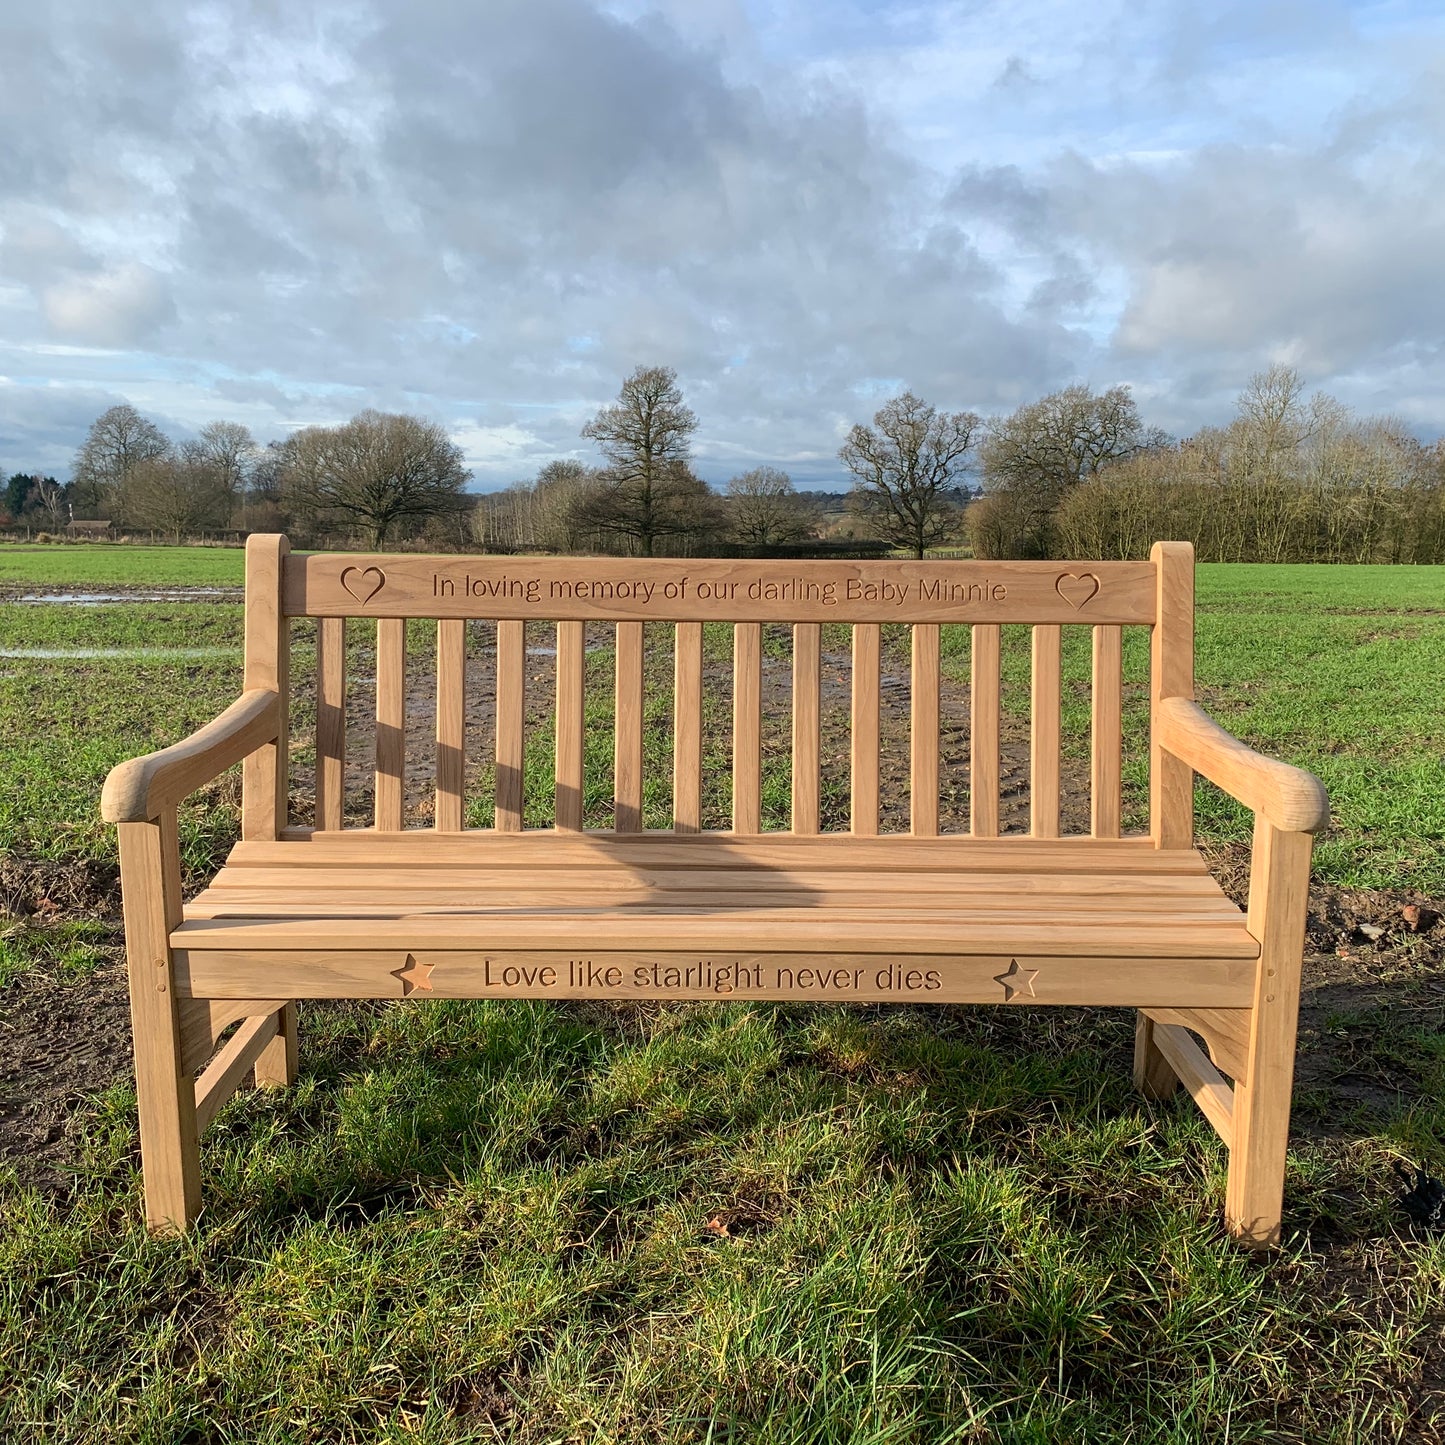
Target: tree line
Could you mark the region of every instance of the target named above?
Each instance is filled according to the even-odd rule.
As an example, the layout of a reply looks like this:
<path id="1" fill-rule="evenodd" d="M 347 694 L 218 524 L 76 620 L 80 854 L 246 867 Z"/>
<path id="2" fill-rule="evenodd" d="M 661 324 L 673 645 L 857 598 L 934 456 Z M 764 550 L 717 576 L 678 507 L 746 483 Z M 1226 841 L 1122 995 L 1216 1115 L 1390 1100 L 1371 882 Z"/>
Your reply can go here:
<path id="1" fill-rule="evenodd" d="M 1207 428 L 1179 442 L 1143 428 L 1124 387 L 1095 396 L 1077 386 L 1024 408 L 990 431 L 982 452 L 985 497 L 970 510 L 968 525 L 974 552 L 981 557 L 1075 557 L 1125 559 L 1144 557 L 1156 538 L 1192 540 L 1202 561 L 1445 563 L 1445 441 L 1424 445 L 1395 417 L 1357 417 L 1327 393 L 1308 395 L 1296 370 L 1275 365 L 1250 379 L 1227 426 Z"/>
<path id="2" fill-rule="evenodd" d="M 1297 372 L 1277 365 L 1250 378 L 1230 422 L 1177 442 L 1141 420 L 1129 387 L 1070 386 L 996 418 L 941 410 L 906 391 L 849 431 L 837 456 L 848 478 L 849 529 L 881 548 L 912 553 L 967 543 L 978 558 L 1139 558 L 1157 538 L 1193 539 L 1205 561 L 1445 561 L 1445 442 L 1425 446 L 1392 417 L 1357 418 L 1327 394 L 1308 396 Z M 129 406 L 112 407 L 91 426 L 67 484 L 28 473 L 9 478 L 3 501 L 11 519 L 55 525 L 65 516 L 113 518 L 125 526 L 181 537 L 207 531 L 287 528 L 306 540 L 357 538 L 376 548 L 420 538 L 434 545 L 646 556 L 786 552 L 818 545 L 825 524 L 818 496 L 799 492 L 786 472 L 765 465 L 739 473 L 718 494 L 693 471 L 691 445 L 698 423 L 671 369 L 639 366 L 580 432 L 603 456 L 600 466 L 562 459 L 497 494 L 469 495 L 463 455 L 438 424 L 412 416 L 366 410 L 339 427 L 311 426 L 261 448 L 243 426 L 219 420 L 178 444 Z"/>

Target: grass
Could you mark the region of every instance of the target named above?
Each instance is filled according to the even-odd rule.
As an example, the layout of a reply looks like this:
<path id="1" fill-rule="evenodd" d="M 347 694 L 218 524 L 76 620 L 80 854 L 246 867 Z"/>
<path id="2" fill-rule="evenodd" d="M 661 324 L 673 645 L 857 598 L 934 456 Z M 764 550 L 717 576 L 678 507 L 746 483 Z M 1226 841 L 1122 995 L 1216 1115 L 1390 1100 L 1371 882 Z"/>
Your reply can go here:
<path id="1" fill-rule="evenodd" d="M 18 584 L 52 586 L 143 586 L 152 587 L 185 586 L 239 587 L 243 582 L 244 554 L 241 548 L 141 546 L 114 543 L 42 544 L 0 544 L 0 587 Z"/>
<path id="2" fill-rule="evenodd" d="M 305 1007 L 300 1084 L 271 1096 L 246 1092 L 225 1108 L 202 1146 L 207 1214 L 186 1241 L 150 1241 L 141 1229 L 133 1094 L 118 1086 L 81 1107 L 69 1182 L 49 1191 L 0 1170 L 0 1439 L 192 1441 L 841 1442 L 1124 1442 L 1437 1440 L 1445 1426 L 1438 1339 L 1445 1317 L 1445 1239 L 1401 1235 L 1391 1218 L 1388 1161 L 1407 1155 L 1445 1174 L 1445 1044 L 1429 1020 L 1386 1008 L 1366 1017 L 1344 997 L 1306 1044 L 1362 1078 L 1403 1057 L 1418 1077 L 1412 1096 L 1347 1106 L 1332 1088 L 1301 1089 L 1286 1198 L 1291 1232 L 1279 1256 L 1256 1260 L 1220 1237 L 1224 1150 L 1189 1104 L 1146 1105 L 1128 1085 L 1132 1022 L 1122 1011 L 442 1003 Z M 1316 858 L 1319 881 L 1445 892 L 1440 678 L 1445 672 L 1442 569 L 1207 567 L 1200 570 L 1198 670 L 1201 694 L 1224 724 L 1327 778 L 1337 817 Z M 199 644 L 232 650 L 216 659 L 0 659 L 0 852 L 64 873 L 108 868 L 113 843 L 94 815 L 99 780 L 118 759 L 173 740 L 226 703 L 239 686 L 240 610 L 232 605 L 118 604 L 81 609 L 0 606 L 0 648 Z M 0 1015 L 30 988 L 93 989 L 116 960 L 113 923 L 65 915 L 0 936 Z M 235 832 L 237 787 L 230 777 L 183 810 L 182 841 L 193 876 L 207 870 Z M 650 696 L 648 812 L 669 807 L 661 705 Z M 546 728 L 531 737 L 529 819 L 547 820 Z M 1066 738 L 1085 748 L 1082 653 L 1071 651 Z M 1201 824 L 1216 843 L 1244 836 L 1237 812 L 1201 795 Z M 1026 712 L 1026 666 L 1017 637 L 1006 655 L 1007 706 Z M 608 748 L 592 743 L 587 803 L 606 810 Z M 173 580 L 184 559 L 158 548 L 148 585 Z M 785 774 L 764 783 L 770 816 L 786 814 Z M 590 657 L 598 722 L 609 655 Z M 1133 637 L 1126 671 L 1137 690 L 1145 659 Z"/>

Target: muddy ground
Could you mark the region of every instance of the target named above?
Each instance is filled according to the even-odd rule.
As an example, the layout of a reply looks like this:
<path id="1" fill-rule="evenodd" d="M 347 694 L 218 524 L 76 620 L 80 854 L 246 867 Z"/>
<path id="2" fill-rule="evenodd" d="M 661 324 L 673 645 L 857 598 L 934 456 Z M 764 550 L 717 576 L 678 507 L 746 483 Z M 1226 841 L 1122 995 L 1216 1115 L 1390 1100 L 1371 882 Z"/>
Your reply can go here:
<path id="1" fill-rule="evenodd" d="M 57 1196 L 68 1191 L 86 1099 L 130 1078 L 130 1042 L 118 881 L 113 864 L 89 861 L 67 865 L 0 857 L 0 929 L 57 930 L 79 919 L 93 922 L 101 933 L 101 966 L 77 981 L 39 963 L 0 992 L 0 1158 L 16 1168 L 22 1180 Z M 1295 1134 L 1340 1135 L 1370 1116 L 1396 1112 L 1421 1094 L 1407 1054 L 1393 1046 L 1401 1031 L 1445 1028 L 1445 901 L 1402 890 L 1356 890 L 1317 885 L 1311 893 L 1296 1085 Z M 885 651 L 882 696 L 882 827 L 885 832 L 907 831 L 908 687 L 906 659 Z M 848 657 L 842 653 L 824 653 L 824 827 L 846 828 Z M 945 684 L 940 759 L 940 827 L 947 833 L 967 830 L 968 689 Z M 426 825 L 434 761 L 434 700 L 424 658 L 409 669 L 407 813 L 412 824 Z M 371 742 L 374 701 L 364 666 L 348 698 L 348 821 L 364 822 L 371 802 L 366 759 Z M 1005 832 L 1028 829 L 1028 743 L 1026 725 L 1006 721 L 1002 731 L 1001 823 Z M 491 748 L 490 653 L 469 662 L 468 755 L 485 759 Z M 787 751 L 789 675 L 786 659 L 764 657 L 765 748 Z M 1087 761 L 1064 760 L 1061 827 L 1066 834 L 1089 831 Z M 529 628 L 528 726 L 540 726 L 552 705 L 550 659 L 541 634 L 534 648 Z M 1233 845 L 1208 851 L 1222 885 L 1243 906 L 1247 886 L 1248 849 Z M 293 817 L 309 822 L 311 805 L 304 725 L 297 728 Z M 709 663 L 704 690 L 718 702 L 718 728 L 725 726 L 731 679 L 726 663 Z M 726 827 L 721 794 L 706 824 Z M 298 691 L 298 712 L 310 715 L 304 688 Z M 200 874 L 186 881 L 190 892 L 205 884 Z"/>

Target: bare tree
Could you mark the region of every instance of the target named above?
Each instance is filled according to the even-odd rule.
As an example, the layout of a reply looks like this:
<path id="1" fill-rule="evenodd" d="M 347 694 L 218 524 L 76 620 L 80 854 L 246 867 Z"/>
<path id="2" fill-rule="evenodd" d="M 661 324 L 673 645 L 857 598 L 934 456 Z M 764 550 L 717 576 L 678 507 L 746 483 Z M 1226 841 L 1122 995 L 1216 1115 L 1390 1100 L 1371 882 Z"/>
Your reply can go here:
<path id="1" fill-rule="evenodd" d="M 838 456 L 856 480 L 849 505 L 873 535 L 923 558 L 927 547 L 941 544 L 957 530 L 960 514 L 952 494 L 965 469 L 981 419 L 972 412 L 944 413 L 907 391 L 875 412 L 873 428 L 855 424 Z"/>
<path id="2" fill-rule="evenodd" d="M 50 520 L 52 526 L 57 530 L 64 525 L 66 502 L 66 487 L 54 478 L 36 476 L 32 495 L 44 509 Z"/>
<path id="3" fill-rule="evenodd" d="M 732 531 L 737 540 L 749 546 L 766 548 L 802 540 L 812 532 L 814 521 L 812 509 L 796 491 L 788 474 L 774 467 L 762 466 L 729 479 L 726 489 Z"/>
<path id="4" fill-rule="evenodd" d="M 178 544 L 185 536 L 225 523 L 230 500 L 221 469 L 200 457 L 171 454 L 138 461 L 129 467 L 117 493 L 117 504 L 128 525 L 163 532 Z"/>
<path id="5" fill-rule="evenodd" d="M 1085 385 L 1073 385 L 1020 408 L 1007 418 L 992 418 L 982 450 L 984 482 L 988 503 L 972 521 L 976 528 L 986 523 L 995 530 L 994 555 L 1047 557 L 1055 551 L 1053 517 L 1067 492 L 1109 465 L 1169 441 L 1163 433 L 1143 426 L 1128 386 L 1116 386 L 1097 394 Z"/>
<path id="6" fill-rule="evenodd" d="M 168 455 L 172 445 L 158 428 L 129 405 L 119 405 L 109 409 L 94 422 L 77 454 L 73 470 L 73 504 L 85 511 L 98 512 L 109 505 L 132 467 L 139 463 Z"/>
<path id="7" fill-rule="evenodd" d="M 381 549 L 400 527 L 456 510 L 471 474 L 465 467 L 463 455 L 440 425 L 413 416 L 365 410 L 342 426 L 304 428 L 287 440 L 282 475 L 282 488 L 297 510 L 316 520 L 336 514 L 365 529 L 373 546 Z"/>
<path id="8" fill-rule="evenodd" d="M 254 438 L 246 426 L 233 422 L 213 421 L 202 428 L 197 439 L 183 446 L 182 451 L 188 460 L 210 466 L 221 481 L 227 500 L 227 522 L 235 515 L 237 507 L 244 498 L 251 470 L 257 458 L 258 451 Z"/>
<path id="9" fill-rule="evenodd" d="M 579 513 L 579 521 L 644 557 L 654 555 L 659 546 L 695 538 L 719 525 L 718 500 L 689 467 L 690 438 L 698 423 L 695 414 L 685 405 L 673 370 L 663 367 L 638 367 L 623 383 L 617 403 L 603 409 L 582 429 L 582 436 L 597 442 L 608 463 Z"/>

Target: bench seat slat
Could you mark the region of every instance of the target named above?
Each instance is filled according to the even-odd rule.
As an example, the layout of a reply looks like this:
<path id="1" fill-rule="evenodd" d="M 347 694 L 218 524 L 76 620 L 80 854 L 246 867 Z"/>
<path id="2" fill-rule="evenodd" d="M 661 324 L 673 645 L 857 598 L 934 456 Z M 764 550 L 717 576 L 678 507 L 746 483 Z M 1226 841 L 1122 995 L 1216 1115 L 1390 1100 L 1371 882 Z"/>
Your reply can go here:
<path id="1" fill-rule="evenodd" d="M 491 911 L 587 912 L 664 910 L 733 912 L 751 910 L 801 909 L 916 914 L 973 925 L 1000 920 L 1010 922 L 1017 917 L 1017 904 L 1005 897 L 980 895 L 963 902 L 938 893 L 914 893 L 904 888 L 830 891 L 758 886 L 732 890 L 713 888 L 693 891 L 638 888 L 597 890 L 562 886 L 498 890 L 479 901 L 476 890 L 414 886 L 389 892 L 372 889 L 298 889 L 283 893 L 267 888 L 210 890 L 192 903 L 186 917 L 297 916 L 403 916 L 419 912 L 468 914 Z M 1131 917 L 1238 922 L 1238 913 L 1228 901 L 1205 897 L 1183 898 L 1170 892 L 1155 898 L 1139 895 L 1099 897 L 1075 896 L 1056 905 L 1060 918 L 1118 917 L 1125 908 Z"/>
<path id="2" fill-rule="evenodd" d="M 595 868 L 568 866 L 547 869 L 544 875 L 521 877 L 516 869 L 460 867 L 335 866 L 300 868 L 225 867 L 200 898 L 237 892 L 304 893 L 421 889 L 490 890 L 544 889 L 612 894 L 645 891 L 682 891 L 686 892 L 797 889 L 852 895 L 859 890 L 886 888 L 891 894 L 936 895 L 947 901 L 978 896 L 1008 899 L 1023 907 L 1038 907 L 1040 899 L 1091 900 L 1114 897 L 1143 900 L 1162 896 L 1180 901 L 1210 899 L 1233 908 L 1212 879 L 1203 874 L 1167 875 L 1167 890 L 1158 888 L 1158 875 L 1059 873 L 1038 876 L 980 871 L 912 871 L 890 874 L 886 885 L 854 872 L 811 868 Z"/>
<path id="3" fill-rule="evenodd" d="M 962 910 L 952 915 L 933 912 L 921 920 L 917 911 L 810 908 L 610 907 L 504 911 L 482 905 L 470 913 L 411 913 L 389 918 L 313 914 L 300 918 L 192 919 L 172 934 L 173 946 L 183 949 L 272 950 L 392 947 L 474 951 L 497 949 L 651 950 L 693 953 L 748 951 L 819 953 L 939 953 L 942 923 L 955 918 L 956 930 L 948 937 L 956 953 L 1256 959 L 1259 947 L 1241 922 L 1227 918 L 1187 920 L 1161 915 L 1151 921 L 1125 908 L 1114 914 L 1066 914 L 1046 921 L 1020 921 L 1016 912 L 972 915 Z"/>
<path id="4" fill-rule="evenodd" d="M 743 837 L 721 832 L 682 836 L 661 829 L 621 837 L 608 831 L 568 832 L 529 830 L 514 835 L 476 829 L 442 836 L 428 830 L 387 834 L 359 829 L 332 833 L 298 831 L 281 840 L 243 840 L 231 851 L 229 866 L 297 866 L 363 863 L 389 867 L 477 866 L 519 868 L 586 866 L 813 866 L 824 869 L 915 869 L 920 867 L 1029 873 L 1056 870 L 1098 873 L 1207 873 L 1206 865 L 1196 848 L 1157 850 L 1148 839 L 1096 840 L 1086 838 L 977 840 L 956 834 L 924 839 L 899 834 L 867 839 L 839 833 L 810 836 L 776 833 Z"/>

